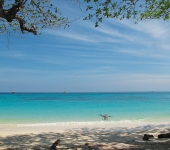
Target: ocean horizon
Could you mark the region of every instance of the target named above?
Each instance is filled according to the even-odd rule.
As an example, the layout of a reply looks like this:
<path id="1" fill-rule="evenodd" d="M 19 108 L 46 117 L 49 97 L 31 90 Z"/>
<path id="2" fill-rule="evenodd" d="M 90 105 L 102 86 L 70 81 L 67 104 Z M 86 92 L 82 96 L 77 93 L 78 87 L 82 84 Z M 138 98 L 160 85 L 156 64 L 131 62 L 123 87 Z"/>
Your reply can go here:
<path id="1" fill-rule="evenodd" d="M 66 93 L 56 92 L 58 93 L 50 92 L 17 92 L 13 94 L 8 92 L 0 93 L 0 124 L 3 125 L 29 125 L 29 126 L 36 125 L 43 125 L 74 124 L 90 124 L 97 123 L 95 124 L 110 123 L 145 122 L 170 122 L 170 111 L 169 107 L 170 101 L 170 92 L 150 92 L 70 92 Z M 102 120 L 100 114 L 104 115 L 106 114 L 112 116 L 106 120 Z"/>

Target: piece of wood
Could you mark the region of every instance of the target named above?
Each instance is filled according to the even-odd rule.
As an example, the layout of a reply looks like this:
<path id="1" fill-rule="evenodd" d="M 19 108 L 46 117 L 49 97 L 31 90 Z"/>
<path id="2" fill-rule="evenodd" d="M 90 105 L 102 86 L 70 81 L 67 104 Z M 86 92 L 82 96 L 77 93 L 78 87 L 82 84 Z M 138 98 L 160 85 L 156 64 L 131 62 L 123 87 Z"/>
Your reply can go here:
<path id="1" fill-rule="evenodd" d="M 57 150 L 57 147 L 56 146 L 60 144 L 60 139 L 59 139 L 55 141 L 52 145 L 50 149 L 51 150 Z"/>
<path id="2" fill-rule="evenodd" d="M 158 136 L 159 140 L 161 138 L 170 138 L 170 133 L 165 133 L 167 134 L 159 134 Z"/>

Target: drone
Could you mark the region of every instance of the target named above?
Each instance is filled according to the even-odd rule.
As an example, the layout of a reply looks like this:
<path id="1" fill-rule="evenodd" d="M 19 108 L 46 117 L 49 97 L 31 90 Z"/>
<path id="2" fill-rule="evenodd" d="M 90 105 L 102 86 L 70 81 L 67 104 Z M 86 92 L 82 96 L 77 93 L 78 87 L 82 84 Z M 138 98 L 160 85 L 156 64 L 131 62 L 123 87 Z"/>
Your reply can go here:
<path id="1" fill-rule="evenodd" d="M 101 115 L 103 114 L 100 114 L 98 115 L 102 117 L 102 120 L 107 120 L 107 122 L 109 117 L 114 117 L 106 114 Z"/>

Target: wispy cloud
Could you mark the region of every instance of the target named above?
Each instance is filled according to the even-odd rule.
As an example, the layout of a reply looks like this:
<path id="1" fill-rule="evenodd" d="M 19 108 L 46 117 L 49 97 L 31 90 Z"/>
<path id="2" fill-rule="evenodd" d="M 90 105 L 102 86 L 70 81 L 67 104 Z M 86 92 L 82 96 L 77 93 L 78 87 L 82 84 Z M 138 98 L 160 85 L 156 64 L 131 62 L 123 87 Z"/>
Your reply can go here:
<path id="1" fill-rule="evenodd" d="M 82 32 L 81 33 L 76 31 L 72 32 L 65 32 L 61 31 L 63 32 L 58 31 L 54 32 L 56 31 L 44 31 L 48 34 L 59 36 L 60 36 L 71 39 L 71 40 L 75 40 L 79 41 L 88 42 L 94 43 L 107 42 L 120 43 L 123 41 L 120 39 L 116 39 L 115 37 L 103 36 L 99 34 L 94 34 L 93 31 L 87 33 L 86 31 Z"/>
<path id="2" fill-rule="evenodd" d="M 125 49 L 120 48 L 122 49 L 117 49 L 116 52 L 123 53 L 139 57 L 148 58 L 153 58 L 165 60 L 163 59 L 169 59 L 170 57 L 169 55 L 162 53 L 154 51 L 151 49 L 145 49 L 147 50 L 143 49 L 135 49 L 123 48 Z"/>
<path id="3" fill-rule="evenodd" d="M 61 32 L 63 33 L 59 32 L 61 33 L 57 33 L 57 35 L 62 36 L 68 38 L 70 38 L 76 40 L 88 42 L 97 42 L 97 40 L 89 35 L 89 36 L 79 33 L 73 33 Z"/>
<path id="4" fill-rule="evenodd" d="M 133 37 L 125 34 L 120 33 L 119 31 L 109 27 L 105 25 L 99 25 L 101 26 L 95 29 L 100 32 L 105 34 L 107 36 L 118 37 L 129 41 L 133 41 Z"/>
<path id="5" fill-rule="evenodd" d="M 134 24 L 134 22 L 130 20 L 124 20 L 119 23 L 123 24 L 128 27 L 134 29 L 143 33 L 147 33 L 151 36 L 155 38 L 165 38 L 169 36 L 170 34 L 169 25 L 165 22 L 157 20 L 143 21 L 137 23 L 139 24 Z"/>
<path id="6" fill-rule="evenodd" d="M 170 44 L 167 39 L 167 42 L 164 42 L 160 43 L 160 47 L 165 50 L 168 50 L 169 52 L 170 48 Z"/>
<path id="7" fill-rule="evenodd" d="M 13 51 L 9 50 L 11 51 L 0 51 L 0 56 L 3 57 L 7 57 L 19 59 L 23 59 L 23 58 L 27 57 L 27 54 L 24 53 L 20 51 Z"/>

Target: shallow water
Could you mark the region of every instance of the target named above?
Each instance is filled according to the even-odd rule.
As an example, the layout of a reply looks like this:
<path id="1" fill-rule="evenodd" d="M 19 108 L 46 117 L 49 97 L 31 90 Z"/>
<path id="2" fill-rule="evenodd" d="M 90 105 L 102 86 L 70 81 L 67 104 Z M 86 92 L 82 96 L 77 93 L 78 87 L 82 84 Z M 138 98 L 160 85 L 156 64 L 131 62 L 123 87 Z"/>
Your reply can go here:
<path id="1" fill-rule="evenodd" d="M 99 122 L 103 119 L 98 114 L 107 114 L 111 116 L 109 119 L 110 122 L 147 122 L 152 121 L 159 122 L 163 121 L 166 122 L 170 121 L 170 108 L 169 110 L 170 102 L 170 92 L 145 92 L 141 93 L 66 93 L 68 94 L 60 93 L 17 93 L 13 94 L 9 93 L 0 93 L 0 124 L 43 124 L 52 123 L 75 122 Z"/>

